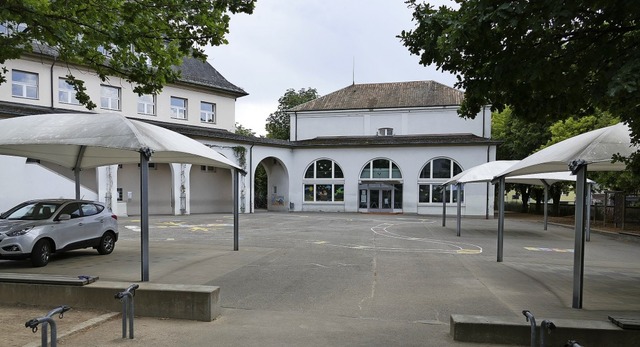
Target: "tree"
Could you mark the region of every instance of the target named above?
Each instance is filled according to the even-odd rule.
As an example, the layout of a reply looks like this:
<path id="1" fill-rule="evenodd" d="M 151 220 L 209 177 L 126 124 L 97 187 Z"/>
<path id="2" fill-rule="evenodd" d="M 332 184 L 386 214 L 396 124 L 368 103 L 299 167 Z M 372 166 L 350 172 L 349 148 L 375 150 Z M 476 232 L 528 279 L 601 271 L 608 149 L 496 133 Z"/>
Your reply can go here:
<path id="1" fill-rule="evenodd" d="M 251 137 L 255 137 L 256 134 L 252 129 L 246 128 L 241 124 L 236 122 L 235 127 L 235 134 L 237 134 Z"/>
<path id="2" fill-rule="evenodd" d="M 456 74 L 458 79 L 456 87 L 465 90 L 465 97 L 459 112 L 462 117 L 474 117 L 484 105 L 491 104 L 493 109 L 500 111 L 510 104 L 514 117 L 532 120 L 556 120 L 593 113 L 595 109 L 605 110 L 630 125 L 632 132 L 632 141 L 636 144 L 640 143 L 640 55 L 637 48 L 640 44 L 640 8 L 635 1 L 619 1 L 609 2 L 596 0 L 558 1 L 456 0 L 460 8 L 454 9 L 443 6 L 438 9 L 414 0 L 407 0 L 417 26 L 412 30 L 404 31 L 399 36 L 410 52 L 420 56 L 420 63 L 424 65 L 434 64 L 440 69 Z M 636 152 L 633 169 L 640 173 L 640 156 Z"/>
<path id="3" fill-rule="evenodd" d="M 320 96 L 315 88 L 303 88 L 296 92 L 293 88 L 291 88 L 286 90 L 285 94 L 278 99 L 279 105 L 276 111 L 268 116 L 265 128 L 267 132 L 266 138 L 268 138 L 288 140 L 290 136 L 290 120 L 286 110 L 315 99 Z"/>
<path id="4" fill-rule="evenodd" d="M 96 1 L 74 0 L 59 1 L 53 0 L 6 0 L 0 6 L 0 83 L 7 82 L 7 69 L 3 64 L 7 61 L 46 47 L 47 52 L 53 55 L 58 64 L 78 64 L 90 68 L 105 82 L 110 75 L 120 77 L 134 84 L 134 91 L 140 94 L 158 94 L 164 85 L 174 82 L 180 76 L 175 67 L 181 64 L 184 57 L 206 59 L 202 46 L 227 44 L 225 37 L 229 30 L 229 13 L 252 13 L 256 0 L 213 0 L 191 1 L 169 0 L 108 0 Z M 90 109 L 96 106 L 86 93 L 82 80 L 70 74 L 67 81 L 76 88 L 78 100 Z"/>
<path id="5" fill-rule="evenodd" d="M 550 122 L 532 123 L 524 119 L 519 119 L 513 117 L 511 108 L 507 107 L 501 112 L 492 112 L 492 138 L 503 142 L 498 146 L 496 155 L 498 160 L 519 160 L 523 159 L 534 152 L 541 146 L 549 141 L 551 135 L 548 129 L 551 124 Z M 540 201 L 540 196 L 542 191 L 539 187 L 523 184 L 510 184 L 508 189 L 514 189 L 519 193 L 522 198 L 522 212 L 528 212 L 529 207 L 528 204 L 530 196 L 536 196 L 536 201 Z"/>

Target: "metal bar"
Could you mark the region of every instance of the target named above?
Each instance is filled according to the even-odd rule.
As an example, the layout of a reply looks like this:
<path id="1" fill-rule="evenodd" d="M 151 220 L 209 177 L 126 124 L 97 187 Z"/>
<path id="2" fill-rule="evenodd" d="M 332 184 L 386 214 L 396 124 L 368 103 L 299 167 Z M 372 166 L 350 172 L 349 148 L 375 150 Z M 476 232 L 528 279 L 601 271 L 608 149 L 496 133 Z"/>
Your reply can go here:
<path id="1" fill-rule="evenodd" d="M 583 286 L 584 264 L 584 253 L 585 239 L 584 224 L 585 194 L 587 165 L 580 165 L 575 172 L 577 176 L 576 183 L 575 223 L 574 263 L 573 282 L 573 298 L 572 307 L 578 309 L 582 309 L 583 299 Z"/>
<path id="2" fill-rule="evenodd" d="M 541 322 L 540 327 L 540 347 L 546 347 L 546 343 L 545 339 L 546 335 L 552 333 L 550 332 L 556 328 L 555 324 L 551 321 L 545 319 Z"/>
<path id="3" fill-rule="evenodd" d="M 590 232 L 591 220 L 590 222 L 591 214 L 591 205 L 592 199 L 591 195 L 592 187 L 592 183 L 587 183 L 586 188 L 587 188 L 586 195 L 586 215 L 585 220 L 586 226 L 585 224 L 586 236 L 586 241 L 590 241 Z"/>
<path id="4" fill-rule="evenodd" d="M 81 198 L 80 187 L 80 174 L 81 168 L 80 170 L 82 160 L 85 152 L 86 150 L 86 146 L 80 146 L 78 153 L 76 157 L 76 161 L 73 171 L 74 169 L 75 185 L 75 189 L 76 199 L 80 199 Z"/>
<path id="5" fill-rule="evenodd" d="M 442 221 L 442 226 L 445 227 L 446 225 L 446 191 L 448 187 L 448 185 L 444 185 L 442 191 L 443 210 Z"/>
<path id="6" fill-rule="evenodd" d="M 550 185 L 545 181 L 547 180 L 542 179 L 541 182 L 543 183 L 544 187 L 544 230 L 546 231 L 548 228 L 548 197 Z"/>
<path id="7" fill-rule="evenodd" d="M 234 205 L 233 209 L 234 221 L 234 251 L 239 251 L 239 184 L 240 174 L 239 170 L 235 169 L 234 168 L 233 195 L 234 196 L 233 201 Z"/>
<path id="8" fill-rule="evenodd" d="M 460 237 L 461 235 L 461 190 L 462 184 L 457 182 L 456 186 L 457 190 L 456 192 L 457 204 L 457 236 Z"/>
<path id="9" fill-rule="evenodd" d="M 500 177 L 499 182 L 499 191 L 498 195 L 499 201 L 499 208 L 498 229 L 497 252 L 497 262 L 503 262 L 503 249 L 504 227 L 504 214 L 505 210 L 504 201 L 505 181 L 505 177 Z"/>
<path id="10" fill-rule="evenodd" d="M 537 342 L 536 325 L 535 318 L 531 312 L 527 310 L 523 310 L 522 312 L 525 317 L 527 322 L 530 322 L 531 328 L 531 335 L 530 339 L 531 339 L 530 343 L 531 347 L 537 347 Z"/>
<path id="11" fill-rule="evenodd" d="M 148 211 L 148 178 L 149 172 L 148 168 L 149 158 L 142 150 L 140 156 L 140 188 L 141 228 L 141 282 L 149 281 L 149 229 L 148 218 L 149 220 Z"/>

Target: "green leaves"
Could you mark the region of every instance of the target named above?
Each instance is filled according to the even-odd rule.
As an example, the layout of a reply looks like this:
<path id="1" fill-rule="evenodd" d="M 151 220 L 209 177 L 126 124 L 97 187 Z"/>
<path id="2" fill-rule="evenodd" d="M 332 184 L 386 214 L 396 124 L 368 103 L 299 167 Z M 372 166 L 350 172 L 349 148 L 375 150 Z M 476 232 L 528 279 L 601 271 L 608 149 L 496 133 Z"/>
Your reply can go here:
<path id="1" fill-rule="evenodd" d="M 553 0 L 527 1 L 489 0 L 473 0 L 457 1 L 458 9 L 442 7 L 436 10 L 415 0 L 411 0 L 407 2 L 413 10 L 414 29 L 402 32 L 399 36 L 409 52 L 420 56 L 420 63 L 425 65 L 434 64 L 439 68 L 457 75 L 459 80 L 455 87 L 465 90 L 465 98 L 459 112 L 461 116 L 474 118 L 484 105 L 492 105 L 493 111 L 502 111 L 506 105 L 510 105 L 514 118 L 543 123 L 589 114 L 597 109 L 607 111 L 631 126 L 633 143 L 640 144 L 640 51 L 640 8 L 635 1 L 621 1 L 609 2 L 598 0 L 559 1 Z"/>
<path id="2" fill-rule="evenodd" d="M 290 136 L 290 127 L 289 116 L 285 111 L 296 106 L 315 99 L 320 96 L 315 88 L 303 88 L 296 92 L 293 88 L 289 88 L 282 97 L 279 98 L 279 105 L 277 111 L 269 115 L 267 119 L 267 123 L 265 127 L 267 131 L 266 137 L 270 138 L 288 140 Z"/>
<path id="3" fill-rule="evenodd" d="M 0 23 L 6 23 L 13 28 L 8 35 L 0 35 L 0 64 L 31 51 L 33 43 L 40 43 L 54 48 L 58 55 L 57 60 L 66 63 L 77 63 L 92 69 L 104 80 L 109 76 L 121 77 L 135 85 L 138 93 L 157 93 L 167 84 L 175 81 L 179 76 L 173 67 L 181 64 L 183 57 L 205 58 L 202 46 L 225 44 L 229 28 L 229 13 L 244 13 L 251 14 L 255 5 L 255 0 L 201 0 L 197 1 L 167 0 L 6 0 L 0 7 Z M 90 106 L 90 100 L 84 98 L 81 103 Z M 6 72 L 1 72 L 0 82 L 4 81 Z M 16 30 L 19 23 L 21 30 Z"/>

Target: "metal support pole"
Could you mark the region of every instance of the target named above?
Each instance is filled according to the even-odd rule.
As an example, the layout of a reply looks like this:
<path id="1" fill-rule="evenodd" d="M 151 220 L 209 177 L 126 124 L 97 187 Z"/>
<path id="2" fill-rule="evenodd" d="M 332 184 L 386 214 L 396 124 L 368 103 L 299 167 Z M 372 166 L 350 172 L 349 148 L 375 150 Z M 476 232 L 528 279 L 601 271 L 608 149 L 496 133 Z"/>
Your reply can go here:
<path id="1" fill-rule="evenodd" d="M 234 219 L 234 251 L 239 251 L 239 184 L 240 174 L 239 170 L 235 169 L 234 170 L 233 192 L 234 200 L 233 198 L 234 205 L 233 209 Z"/>
<path id="2" fill-rule="evenodd" d="M 570 166 L 572 173 L 577 174 L 576 183 L 575 223 L 574 261 L 573 282 L 573 298 L 572 307 L 578 309 L 582 308 L 583 300 L 583 287 L 584 265 L 585 231 L 584 233 L 585 222 L 584 219 L 586 183 L 587 165 L 583 162 L 573 162 Z"/>
<path id="3" fill-rule="evenodd" d="M 443 211 L 442 218 L 442 226 L 445 227 L 446 225 L 446 192 L 448 185 L 444 185 L 446 186 L 443 186 L 442 193 Z"/>
<path id="4" fill-rule="evenodd" d="M 81 169 L 80 169 L 83 157 L 86 150 L 86 146 L 80 146 L 79 151 L 76 157 L 76 161 L 73 171 L 74 169 L 75 187 L 75 191 L 76 199 L 80 199 L 81 197 L 80 186 L 80 173 Z"/>
<path id="5" fill-rule="evenodd" d="M 546 231 L 548 228 L 548 197 L 550 185 L 544 180 L 541 180 L 544 186 L 544 230 Z"/>
<path id="6" fill-rule="evenodd" d="M 505 208 L 504 203 L 505 181 L 505 177 L 499 177 L 499 191 L 498 195 L 499 201 L 499 210 L 498 229 L 497 252 L 497 262 L 503 262 L 503 249 L 504 227 L 504 213 Z"/>
<path id="7" fill-rule="evenodd" d="M 148 206 L 148 176 L 149 174 L 148 165 L 151 154 L 143 150 L 140 153 L 140 191 L 141 233 L 141 281 L 145 282 L 149 280 L 149 239 Z"/>
<path id="8" fill-rule="evenodd" d="M 461 235 L 461 190 L 462 184 L 457 182 L 456 186 L 456 190 L 457 208 L 457 236 L 460 237 Z"/>
<path id="9" fill-rule="evenodd" d="M 585 220 L 586 226 L 585 224 L 586 234 L 586 241 L 590 241 L 590 230 L 591 220 L 590 222 L 591 213 L 592 193 L 591 195 L 592 189 L 592 183 L 587 183 L 586 202 L 586 215 Z"/>

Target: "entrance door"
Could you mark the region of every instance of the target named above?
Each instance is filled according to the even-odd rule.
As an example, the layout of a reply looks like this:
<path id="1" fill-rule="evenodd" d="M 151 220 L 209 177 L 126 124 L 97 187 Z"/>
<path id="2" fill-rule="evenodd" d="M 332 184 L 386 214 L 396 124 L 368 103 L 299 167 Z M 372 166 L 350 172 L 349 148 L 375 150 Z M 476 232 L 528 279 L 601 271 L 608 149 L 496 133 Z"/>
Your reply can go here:
<path id="1" fill-rule="evenodd" d="M 390 212 L 393 208 L 393 197 L 392 190 L 384 189 L 369 189 L 369 193 L 368 210 L 371 212 Z"/>

